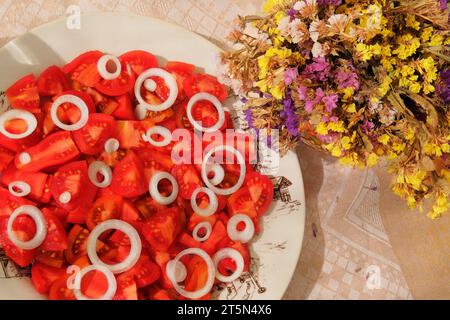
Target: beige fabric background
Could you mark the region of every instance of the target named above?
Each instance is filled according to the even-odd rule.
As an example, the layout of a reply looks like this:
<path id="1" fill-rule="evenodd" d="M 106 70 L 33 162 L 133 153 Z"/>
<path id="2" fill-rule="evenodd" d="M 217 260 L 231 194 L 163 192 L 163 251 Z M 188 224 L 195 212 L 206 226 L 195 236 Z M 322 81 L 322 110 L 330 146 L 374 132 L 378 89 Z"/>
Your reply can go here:
<path id="1" fill-rule="evenodd" d="M 450 220 L 448 216 L 440 221 L 431 222 L 422 215 L 406 210 L 404 204 L 390 193 L 387 178 L 382 171 L 359 171 L 341 167 L 333 159 L 302 146 L 297 149 L 304 174 L 307 208 L 307 220 L 304 244 L 295 275 L 284 298 L 289 299 L 375 299 L 450 298 L 449 285 L 450 266 L 449 241 Z M 164 19 L 201 34 L 222 47 L 226 47 L 225 38 L 231 28 L 232 22 L 238 14 L 252 14 L 259 13 L 263 0 L 90 0 L 57 1 L 53 0 L 0 0 L 0 45 L 36 26 L 64 16 L 68 6 L 74 4 L 79 5 L 83 13 L 102 11 L 130 12 Z"/>

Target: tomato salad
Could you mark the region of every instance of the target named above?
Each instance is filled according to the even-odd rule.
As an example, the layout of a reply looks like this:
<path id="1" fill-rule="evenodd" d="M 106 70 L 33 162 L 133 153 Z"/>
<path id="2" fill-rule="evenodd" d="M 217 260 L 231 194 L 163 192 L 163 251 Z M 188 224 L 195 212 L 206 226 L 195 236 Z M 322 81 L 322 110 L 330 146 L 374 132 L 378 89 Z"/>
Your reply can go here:
<path id="1" fill-rule="evenodd" d="M 30 74 L 15 83 L 5 92 L 12 108 L 0 115 L 0 245 L 11 260 L 21 267 L 31 266 L 32 282 L 37 291 L 53 299 L 113 299 L 122 300 L 151 299 L 210 299 L 214 285 L 235 281 L 250 268 L 249 243 L 260 230 L 260 217 L 267 212 L 273 197 L 273 185 L 269 178 L 257 172 L 248 162 L 248 151 L 239 152 L 234 142 L 209 140 L 200 142 L 207 151 L 198 157 L 186 151 L 193 151 L 195 139 L 194 129 L 207 133 L 222 132 L 233 127 L 229 113 L 221 106 L 227 97 L 227 89 L 213 76 L 197 72 L 195 65 L 179 62 L 169 62 L 161 67 L 154 55 L 144 51 L 130 51 L 118 57 L 90 50 L 62 67 L 50 66 L 37 77 Z M 173 133 L 178 129 L 185 129 L 191 139 L 174 142 Z M 210 160 L 220 153 L 227 154 L 233 159 L 232 163 L 217 163 Z M 178 162 L 173 154 L 178 154 L 189 161 Z"/>

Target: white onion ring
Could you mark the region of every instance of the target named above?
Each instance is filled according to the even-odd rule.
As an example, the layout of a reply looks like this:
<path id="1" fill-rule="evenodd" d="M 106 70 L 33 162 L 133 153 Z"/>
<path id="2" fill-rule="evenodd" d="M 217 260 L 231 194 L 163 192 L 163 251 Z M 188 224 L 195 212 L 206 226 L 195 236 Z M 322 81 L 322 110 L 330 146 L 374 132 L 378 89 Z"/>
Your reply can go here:
<path id="1" fill-rule="evenodd" d="M 236 241 L 243 243 L 249 242 L 253 237 L 255 233 L 255 229 L 254 224 L 251 218 L 244 214 L 236 214 L 231 217 L 228 222 L 227 227 L 227 233 L 231 240 Z M 240 222 L 243 222 L 245 225 L 245 229 L 241 231 L 238 230 L 237 227 Z"/>
<path id="2" fill-rule="evenodd" d="M 71 200 L 72 196 L 70 192 L 68 191 L 61 193 L 59 197 L 58 196 L 58 201 L 63 204 L 68 204 Z"/>
<path id="3" fill-rule="evenodd" d="M 50 110 L 51 117 L 55 125 L 62 129 L 66 131 L 75 131 L 80 129 L 84 127 L 88 121 L 89 117 L 89 110 L 85 102 L 80 98 L 74 95 L 69 94 L 63 95 L 56 99 L 53 103 Z M 59 106 L 65 103 L 70 103 L 76 106 L 80 110 L 81 116 L 78 122 L 74 124 L 69 125 L 62 123 L 58 117 L 57 111 Z"/>
<path id="4" fill-rule="evenodd" d="M 213 178 L 210 179 L 211 184 L 212 184 L 215 186 L 219 185 L 224 179 L 225 177 L 225 171 L 221 165 L 219 164 L 214 164 L 208 167 L 207 170 L 208 174 L 212 173 L 214 174 Z"/>
<path id="5" fill-rule="evenodd" d="M 213 262 L 210 256 L 203 250 L 199 248 L 189 248 L 179 253 L 173 260 L 175 265 L 182 262 L 178 262 L 183 256 L 191 254 L 200 256 L 207 264 L 208 276 L 207 280 L 203 288 L 193 292 L 187 291 L 180 286 L 176 280 L 174 273 L 174 268 L 169 268 L 169 270 L 166 269 L 166 272 L 169 279 L 177 292 L 187 298 L 192 299 L 196 299 L 204 296 L 210 292 L 214 284 L 215 274 L 215 267 Z"/>
<path id="6" fill-rule="evenodd" d="M 92 231 L 89 236 L 87 246 L 87 253 L 92 264 L 106 267 L 114 274 L 122 273 L 132 268 L 136 264 L 140 257 L 142 246 L 141 240 L 139 235 L 135 228 L 129 224 L 121 220 L 111 219 L 112 220 L 107 220 L 97 225 Z M 104 263 L 98 256 L 97 251 L 97 241 L 101 234 L 108 230 L 118 230 L 124 233 L 128 236 L 131 245 L 130 254 L 122 262 L 112 265 Z"/>
<path id="7" fill-rule="evenodd" d="M 148 109 L 147 109 L 143 106 L 139 104 L 138 104 L 136 108 L 135 109 L 135 115 L 138 121 L 139 120 L 144 120 L 147 116 Z"/>
<path id="8" fill-rule="evenodd" d="M 99 265 L 91 265 L 84 268 L 76 274 L 75 279 L 75 289 L 73 290 L 75 297 L 79 300 L 112 300 L 116 292 L 117 288 L 117 281 L 112 272 L 107 268 L 103 266 Z M 95 299 L 87 297 L 82 293 L 81 288 L 81 284 L 83 277 L 87 274 L 93 271 L 98 271 L 104 274 L 107 280 L 108 284 L 108 288 L 104 294 L 100 297 Z"/>
<path id="9" fill-rule="evenodd" d="M 178 184 L 175 178 L 170 174 L 166 172 L 157 172 L 151 177 L 149 187 L 149 191 L 152 198 L 159 204 L 166 205 L 170 204 L 175 201 L 178 194 L 179 190 Z M 162 196 L 158 189 L 159 182 L 164 179 L 169 180 L 172 185 L 172 193 L 166 197 Z"/>
<path id="10" fill-rule="evenodd" d="M 97 69 L 101 77 L 106 80 L 113 80 L 117 78 L 121 75 L 122 68 L 120 60 L 115 56 L 111 55 L 104 55 L 98 60 L 97 65 Z M 112 73 L 107 70 L 107 65 L 109 61 L 111 61 L 115 64 L 116 68 L 116 71 Z"/>
<path id="11" fill-rule="evenodd" d="M 16 246 L 21 249 L 27 250 L 31 250 L 36 248 L 40 246 L 44 241 L 46 237 L 47 233 L 47 228 L 46 221 L 41 211 L 37 207 L 29 205 L 25 205 L 18 208 L 13 212 L 9 218 L 7 226 L 7 233 L 10 240 Z M 13 230 L 13 224 L 16 218 L 21 215 L 26 215 L 30 217 L 34 220 L 36 227 L 36 232 L 34 236 L 31 240 L 27 241 L 23 241 L 17 238 Z"/>
<path id="12" fill-rule="evenodd" d="M 175 272 L 175 279 L 177 283 L 183 282 L 186 279 L 187 275 L 187 270 L 184 264 L 180 262 L 174 263 L 174 260 L 172 260 L 168 262 L 166 266 L 166 272 L 167 274 Z M 172 269 L 175 268 L 175 271 Z"/>
<path id="13" fill-rule="evenodd" d="M 23 152 L 19 154 L 19 162 L 23 165 L 29 164 L 31 161 L 31 155 L 27 152 Z"/>
<path id="14" fill-rule="evenodd" d="M 117 139 L 113 138 L 109 138 L 105 143 L 104 148 L 105 152 L 110 153 L 110 154 L 115 152 L 119 149 L 120 145 L 120 143 Z"/>
<path id="15" fill-rule="evenodd" d="M 214 191 L 216 194 L 223 195 L 229 195 L 237 191 L 242 185 L 244 183 L 246 171 L 245 161 L 241 153 L 233 147 L 224 145 L 220 145 L 213 148 L 205 155 L 202 165 L 201 170 L 201 175 L 203 180 L 207 187 Z M 240 166 L 240 174 L 237 183 L 233 186 L 229 188 L 225 189 L 218 188 L 212 184 L 208 177 L 207 169 L 208 161 L 212 154 L 219 151 L 227 151 L 235 155 Z"/>
<path id="16" fill-rule="evenodd" d="M 24 110 L 14 109 L 10 109 L 12 110 L 7 111 L 0 115 L 0 133 L 8 138 L 18 140 L 16 139 L 21 139 L 29 136 L 36 130 L 37 126 L 37 120 L 35 116 L 31 112 Z M 9 132 L 5 127 L 6 122 L 14 119 L 21 119 L 25 121 L 27 125 L 27 129 L 22 133 L 16 134 Z"/>
<path id="17" fill-rule="evenodd" d="M 177 98 L 178 94 L 178 88 L 176 80 L 173 75 L 165 70 L 158 68 L 152 68 L 147 70 L 140 74 L 136 81 L 134 91 L 136 97 L 139 103 L 145 110 L 149 110 L 157 112 L 159 111 L 163 111 L 171 107 L 175 102 Z M 165 82 L 169 89 L 169 95 L 168 99 L 159 105 L 153 105 L 148 103 L 142 98 L 141 93 L 141 88 L 145 81 L 149 78 L 154 76 L 163 78 Z"/>
<path id="18" fill-rule="evenodd" d="M 197 213 L 197 214 L 205 217 L 213 215 L 217 210 L 218 206 L 218 200 L 216 194 L 211 190 L 207 188 L 203 187 L 199 187 L 192 193 L 191 200 L 191 206 L 195 213 Z M 200 208 L 197 203 L 197 197 L 200 192 L 204 192 L 208 197 L 209 199 L 209 206 L 206 208 Z"/>
<path id="19" fill-rule="evenodd" d="M 8 186 L 8 189 L 11 194 L 16 197 L 24 197 L 30 194 L 31 192 L 31 186 L 27 183 L 23 181 L 13 181 L 15 182 L 11 182 Z M 18 192 L 13 189 L 16 188 L 20 189 L 20 191 Z"/>
<path id="20" fill-rule="evenodd" d="M 225 119 L 225 114 L 223 106 L 219 100 L 214 96 L 208 93 L 201 92 L 193 96 L 189 101 L 187 107 L 187 116 L 191 124 L 199 131 L 207 133 L 212 133 L 217 131 L 223 126 Z M 219 118 L 216 124 L 208 128 L 204 127 L 192 117 L 192 109 L 196 102 L 202 101 L 204 100 L 211 102 L 217 110 Z"/>
<path id="21" fill-rule="evenodd" d="M 216 278 L 220 281 L 226 283 L 234 281 L 240 277 L 244 269 L 244 259 L 239 251 L 232 248 L 225 248 L 216 252 L 213 258 L 214 263 L 216 270 Z M 218 269 L 219 262 L 226 258 L 230 258 L 234 260 L 236 264 L 236 269 L 233 274 L 229 276 L 225 276 L 220 273 Z"/>
<path id="22" fill-rule="evenodd" d="M 96 186 L 100 188 L 105 188 L 109 186 L 111 184 L 112 180 L 112 171 L 110 167 L 103 162 L 101 161 L 96 161 L 92 163 L 91 163 L 88 169 L 88 175 L 91 182 Z M 104 178 L 102 182 L 98 181 L 97 173 L 98 174 L 99 172 Z"/>
<path id="23" fill-rule="evenodd" d="M 166 146 L 170 144 L 172 140 L 172 134 L 170 130 L 165 127 L 161 126 L 154 126 L 149 129 L 148 130 L 144 136 L 143 134 L 143 140 L 157 147 L 162 147 Z M 160 141 L 157 141 L 152 138 L 153 133 L 154 134 L 158 134 L 162 136 L 164 140 Z"/>
<path id="24" fill-rule="evenodd" d="M 210 236 L 212 232 L 212 227 L 211 223 L 207 221 L 204 221 L 199 223 L 194 227 L 192 235 L 194 239 L 195 240 L 199 242 L 203 242 L 209 239 Z M 204 236 L 202 237 L 199 236 L 198 233 L 202 228 L 206 229 L 206 232 Z"/>

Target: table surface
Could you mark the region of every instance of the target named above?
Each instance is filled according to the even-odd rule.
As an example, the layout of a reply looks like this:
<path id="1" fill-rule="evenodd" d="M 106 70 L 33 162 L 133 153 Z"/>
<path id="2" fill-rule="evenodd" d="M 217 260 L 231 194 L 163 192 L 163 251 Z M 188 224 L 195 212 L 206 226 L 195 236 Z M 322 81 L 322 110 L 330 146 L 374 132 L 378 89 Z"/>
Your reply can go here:
<path id="1" fill-rule="evenodd" d="M 301 145 L 298 152 L 304 176 L 307 210 L 305 237 L 301 256 L 293 279 L 285 295 L 285 299 L 412 299 L 411 293 L 406 283 L 383 226 L 379 210 L 380 192 L 388 192 L 381 189 L 379 179 L 374 171 L 368 170 L 363 171 L 340 167 L 335 160 Z M 67 1 L 45 0 L 0 0 L 0 19 L 2 23 L 0 30 L 0 45 L 36 26 L 66 16 L 67 6 L 77 4 L 83 13 L 104 11 L 129 12 L 159 18 L 177 24 L 202 35 L 222 47 L 226 47 L 226 36 L 232 28 L 233 20 L 239 15 L 259 13 L 263 0 L 75 0 Z"/>

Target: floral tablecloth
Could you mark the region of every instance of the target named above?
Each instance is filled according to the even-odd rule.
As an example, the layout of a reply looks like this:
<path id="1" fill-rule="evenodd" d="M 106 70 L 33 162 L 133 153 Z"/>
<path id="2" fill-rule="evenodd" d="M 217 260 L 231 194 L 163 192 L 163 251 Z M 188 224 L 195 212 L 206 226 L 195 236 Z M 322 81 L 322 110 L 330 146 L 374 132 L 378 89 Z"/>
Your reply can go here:
<path id="1" fill-rule="evenodd" d="M 380 196 L 389 189 L 380 187 L 380 180 L 375 171 L 359 171 L 341 167 L 335 161 L 305 147 L 299 147 L 298 152 L 304 174 L 307 209 L 307 220 L 304 243 L 300 260 L 293 280 L 285 295 L 285 299 L 411 299 L 412 295 L 387 236 L 379 210 Z M 62 1 L 48 0 L 0 0 L 0 45 L 36 26 L 58 18 L 65 17 L 68 5 L 78 5 L 83 13 L 103 11 L 130 12 L 163 19 L 182 26 L 206 37 L 222 47 L 226 47 L 226 37 L 237 15 L 252 14 L 259 13 L 263 0 L 82 0 Z"/>

